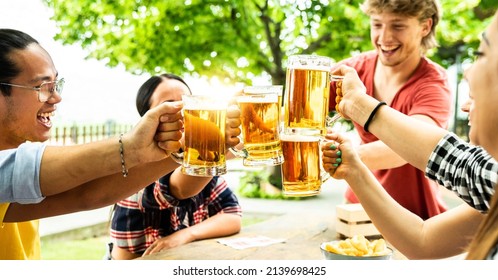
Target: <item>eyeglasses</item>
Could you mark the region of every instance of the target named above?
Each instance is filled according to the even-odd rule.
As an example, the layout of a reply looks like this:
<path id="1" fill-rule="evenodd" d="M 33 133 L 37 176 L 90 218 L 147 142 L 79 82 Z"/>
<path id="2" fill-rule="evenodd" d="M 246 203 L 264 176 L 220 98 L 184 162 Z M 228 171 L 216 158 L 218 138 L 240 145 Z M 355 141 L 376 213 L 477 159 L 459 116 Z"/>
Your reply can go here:
<path id="1" fill-rule="evenodd" d="M 7 83 L 0 83 L 0 85 L 2 85 L 27 89 L 33 90 L 38 92 L 38 98 L 39 102 L 45 102 L 56 92 L 60 95 L 61 95 L 65 81 L 63 77 L 61 79 L 53 81 L 47 82 L 43 82 L 40 86 L 34 87 L 13 84 Z"/>

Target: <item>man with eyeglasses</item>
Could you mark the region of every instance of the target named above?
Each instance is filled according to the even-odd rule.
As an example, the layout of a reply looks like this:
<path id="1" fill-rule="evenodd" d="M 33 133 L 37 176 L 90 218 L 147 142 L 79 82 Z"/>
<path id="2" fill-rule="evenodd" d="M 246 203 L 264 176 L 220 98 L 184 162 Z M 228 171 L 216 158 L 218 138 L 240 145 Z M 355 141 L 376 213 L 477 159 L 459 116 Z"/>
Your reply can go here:
<path id="1" fill-rule="evenodd" d="M 50 56 L 32 37 L 20 31 L 0 28 L 0 203 L 0 259 L 40 259 L 40 247 L 38 231 L 38 221 L 33 219 L 102 207 L 127 196 L 126 192 L 133 193 L 146 182 L 153 180 L 155 176 L 148 175 L 130 170 L 146 162 L 161 162 L 162 168 L 173 168 L 177 166 L 172 160 L 169 164 L 166 152 L 177 150 L 179 145 L 181 123 L 177 121 L 180 117 L 181 104 L 165 104 L 162 108 L 141 121 L 132 133 L 128 133 L 119 139 L 108 140 L 90 144 L 71 147 L 47 147 L 41 143 L 49 138 L 52 125 L 51 119 L 61 98 L 63 79 L 57 79 L 58 74 Z M 131 181 L 135 188 L 118 190 L 118 181 Z M 169 123 L 160 123 L 159 119 L 164 113 L 170 117 Z M 121 172 L 130 169 L 128 178 L 123 178 Z M 161 149 L 154 137 L 161 141 L 165 150 Z M 155 134 L 158 128 L 164 130 L 164 134 Z M 117 183 L 105 186 L 111 179 Z M 141 174 L 141 178 L 134 174 Z"/>
<path id="2" fill-rule="evenodd" d="M 120 137 L 87 144 L 65 147 L 54 147 L 46 146 L 42 143 L 50 137 L 51 119 L 56 110 L 56 105 L 60 102 L 64 80 L 58 78 L 58 73 L 49 54 L 30 36 L 20 31 L 9 29 L 0 29 L 0 259 L 39 259 L 41 255 L 37 219 L 41 218 L 97 208 L 112 204 L 133 194 L 165 173 L 173 170 L 179 165 L 169 158 L 169 153 L 180 148 L 181 130 L 181 102 L 166 102 L 148 112 L 135 127 L 132 131 Z M 240 124 L 238 111 L 232 111 L 228 114 L 231 119 L 230 125 L 227 129 L 227 145 L 237 145 Z"/>
<path id="3" fill-rule="evenodd" d="M 33 90 L 37 92 L 38 92 L 38 98 L 39 102 L 46 102 L 53 94 L 57 92 L 61 95 L 65 81 L 63 78 L 55 81 L 51 81 L 43 82 L 38 86 L 33 87 L 31 86 L 20 85 L 7 83 L 0 83 L 0 85 L 12 87 L 23 88 L 21 89 Z"/>

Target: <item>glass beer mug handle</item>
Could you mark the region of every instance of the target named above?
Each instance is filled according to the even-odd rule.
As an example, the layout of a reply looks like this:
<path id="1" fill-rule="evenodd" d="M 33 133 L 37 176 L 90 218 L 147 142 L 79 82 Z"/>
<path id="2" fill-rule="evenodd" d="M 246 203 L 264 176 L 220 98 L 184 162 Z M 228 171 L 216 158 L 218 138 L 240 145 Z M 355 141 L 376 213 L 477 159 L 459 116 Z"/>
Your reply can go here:
<path id="1" fill-rule="evenodd" d="M 245 148 L 239 149 L 236 147 L 229 147 L 230 152 L 236 156 L 242 158 L 247 158 L 249 155 L 248 151 Z"/>
<path id="2" fill-rule="evenodd" d="M 320 176 L 322 184 L 324 183 L 332 177 L 328 172 L 324 169 L 323 164 L 320 159 Z M 325 141 L 324 137 L 323 139 L 322 137 L 320 140 L 320 145 Z M 336 119 L 332 121 L 336 122 L 335 121 L 340 118 L 336 118 Z M 320 151 L 320 154 L 322 154 L 322 151 Z M 338 113 L 336 116 L 339 115 Z"/>
<path id="3" fill-rule="evenodd" d="M 321 167 L 320 170 L 321 168 L 321 180 L 322 184 L 326 182 L 327 180 L 331 178 L 331 175 Z"/>
<path id="4" fill-rule="evenodd" d="M 326 123 L 327 127 L 332 127 L 335 123 L 338 120 L 342 117 L 340 113 L 337 113 L 332 117 L 327 116 L 326 119 Z"/>
<path id="5" fill-rule="evenodd" d="M 334 82 L 341 81 L 344 79 L 344 76 L 342 76 L 330 74 L 330 81 Z"/>
<path id="6" fill-rule="evenodd" d="M 182 163 L 183 165 L 184 154 L 183 149 L 180 149 L 180 151 L 171 153 L 170 156 L 175 162 L 181 165 Z"/>

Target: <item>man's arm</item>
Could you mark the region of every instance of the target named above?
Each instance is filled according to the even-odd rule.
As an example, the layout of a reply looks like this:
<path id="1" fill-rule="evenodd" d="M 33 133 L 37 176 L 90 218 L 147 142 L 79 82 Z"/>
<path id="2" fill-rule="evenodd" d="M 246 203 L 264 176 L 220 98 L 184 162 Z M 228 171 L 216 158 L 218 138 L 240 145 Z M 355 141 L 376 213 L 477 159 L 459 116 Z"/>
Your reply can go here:
<path id="1" fill-rule="evenodd" d="M 43 196 L 48 196 L 60 193 L 94 179 L 116 173 L 122 175 L 123 168 L 130 169 L 141 164 L 161 160 L 167 157 L 169 152 L 176 151 L 180 148 L 180 144 L 182 123 L 181 118 L 181 102 L 168 102 L 148 111 L 133 130 L 123 136 L 121 142 L 114 138 L 76 146 L 58 147 L 47 147 L 43 155 L 40 172 L 40 185 Z M 121 163 L 124 158 L 124 165 Z"/>
<path id="2" fill-rule="evenodd" d="M 171 157 L 160 161 L 141 165 L 130 170 L 128 177 L 125 178 L 119 173 L 111 175 L 87 182 L 63 193 L 46 197 L 43 201 L 37 204 L 27 204 L 11 203 L 5 215 L 4 222 L 18 222 L 54 216 L 99 208 L 115 203 L 137 192 L 163 175 L 170 172 L 179 166 Z"/>

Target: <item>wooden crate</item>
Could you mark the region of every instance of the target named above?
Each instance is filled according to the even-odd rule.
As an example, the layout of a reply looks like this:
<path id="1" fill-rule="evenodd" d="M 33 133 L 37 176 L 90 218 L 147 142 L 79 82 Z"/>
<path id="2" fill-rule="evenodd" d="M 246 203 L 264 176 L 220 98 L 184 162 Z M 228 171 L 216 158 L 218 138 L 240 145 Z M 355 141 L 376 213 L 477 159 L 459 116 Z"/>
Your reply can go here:
<path id="1" fill-rule="evenodd" d="M 347 204 L 337 205 L 336 209 L 337 221 L 336 226 L 336 230 L 340 238 L 349 238 L 355 235 L 362 235 L 369 239 L 373 238 L 377 238 L 381 236 L 379 232 L 370 219 L 367 214 L 364 210 L 361 204 L 357 203 L 358 204 Z"/>

